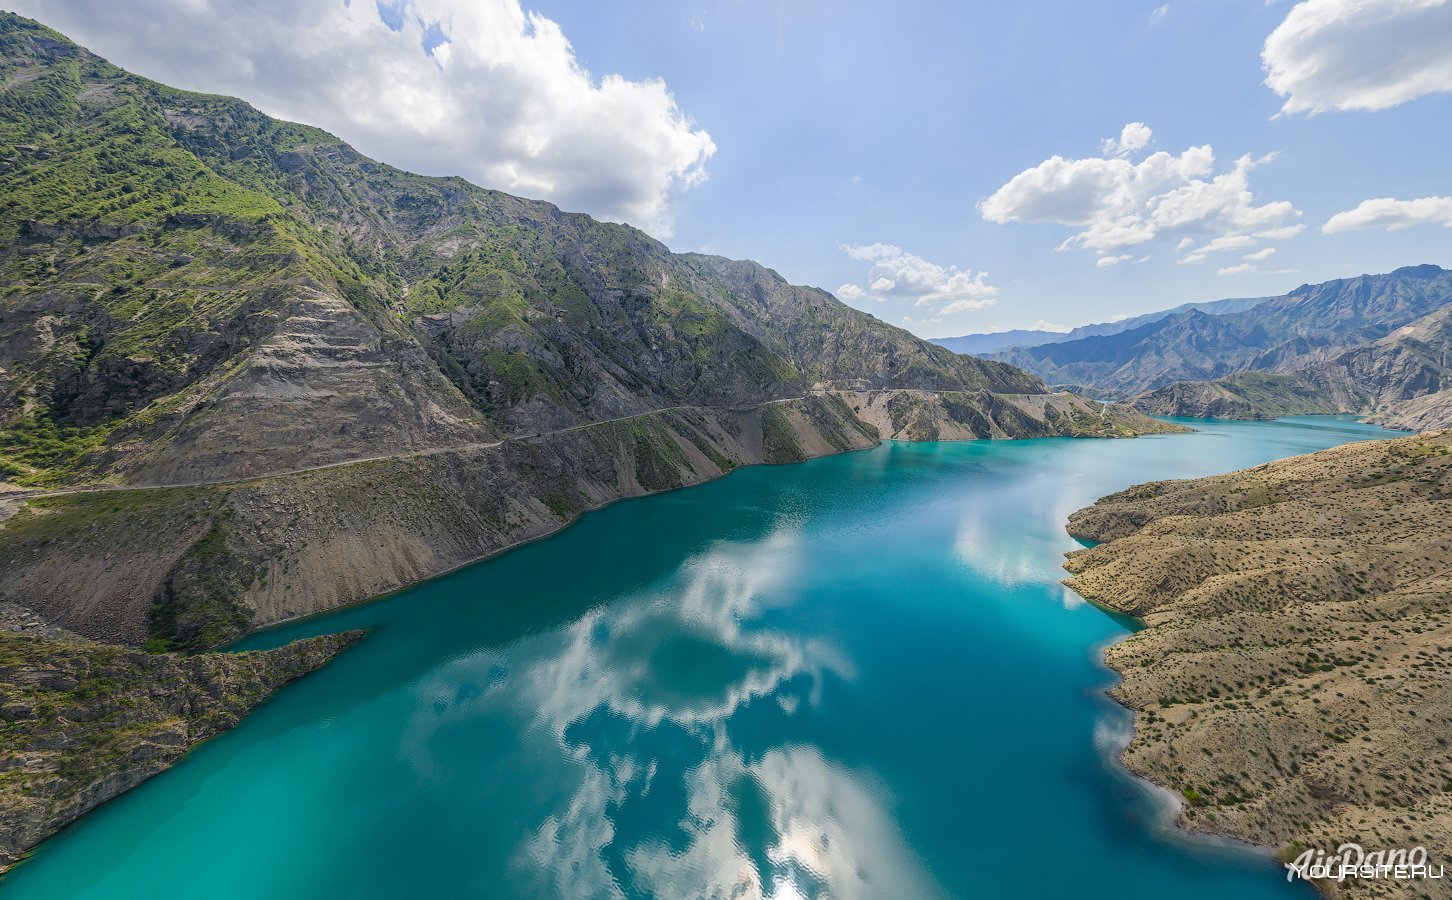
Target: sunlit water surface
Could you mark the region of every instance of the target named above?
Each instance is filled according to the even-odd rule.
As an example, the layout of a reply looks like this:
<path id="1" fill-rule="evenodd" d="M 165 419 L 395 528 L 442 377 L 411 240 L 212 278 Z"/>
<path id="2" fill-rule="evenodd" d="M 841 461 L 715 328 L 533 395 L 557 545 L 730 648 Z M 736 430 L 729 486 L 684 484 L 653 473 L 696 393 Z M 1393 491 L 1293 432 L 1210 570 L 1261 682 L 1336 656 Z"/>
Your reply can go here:
<path id="1" fill-rule="evenodd" d="M 1119 898 L 1306 897 L 1269 858 L 1185 841 L 1163 826 L 1163 802 L 1111 762 L 1130 719 L 1102 696 L 1111 679 L 1099 651 L 1126 628 L 1059 586 L 1061 554 L 1075 546 L 1062 527 L 1070 512 L 1130 483 L 1219 472 L 1387 433 L 1347 420 L 1320 418 L 1261 423 L 1194 422 L 1200 433 L 1122 441 L 1066 440 L 889 445 L 799 465 L 744 470 L 709 485 L 617 505 L 589 516 L 557 536 L 391 597 L 251 637 L 252 649 L 351 627 L 372 633 L 327 668 L 285 689 L 237 728 L 50 841 L 0 884 L 8 898 L 543 897 L 995 897 L 1110 896 Z"/>

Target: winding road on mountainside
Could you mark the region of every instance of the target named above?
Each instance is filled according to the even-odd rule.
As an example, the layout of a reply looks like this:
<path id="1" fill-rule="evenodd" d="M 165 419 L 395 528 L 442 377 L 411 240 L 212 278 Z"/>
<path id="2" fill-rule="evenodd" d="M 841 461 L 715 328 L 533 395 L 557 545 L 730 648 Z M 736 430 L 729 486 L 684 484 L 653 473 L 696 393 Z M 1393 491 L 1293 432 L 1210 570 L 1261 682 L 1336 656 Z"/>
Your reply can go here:
<path id="1" fill-rule="evenodd" d="M 290 476 L 366 463 L 425 457 L 460 452 L 496 449 L 509 442 L 527 442 L 562 434 L 670 412 L 694 410 L 707 411 L 746 412 L 772 405 L 794 402 L 813 396 L 825 396 L 845 389 L 815 389 L 803 395 L 772 399 L 759 404 L 737 407 L 719 407 L 688 405 L 672 406 L 614 418 L 575 425 L 550 431 L 512 435 L 493 442 L 481 442 L 430 448 L 376 456 L 354 458 L 318 465 L 230 478 L 184 482 L 122 485 L 99 484 L 52 489 L 24 489 L 0 493 L 0 524 L 17 510 L 23 501 L 37 498 L 85 493 L 135 491 L 220 486 L 249 483 L 265 479 Z M 915 393 L 942 395 L 963 392 L 912 388 Z M 1101 419 L 1107 415 L 1108 403 L 1101 403 Z"/>

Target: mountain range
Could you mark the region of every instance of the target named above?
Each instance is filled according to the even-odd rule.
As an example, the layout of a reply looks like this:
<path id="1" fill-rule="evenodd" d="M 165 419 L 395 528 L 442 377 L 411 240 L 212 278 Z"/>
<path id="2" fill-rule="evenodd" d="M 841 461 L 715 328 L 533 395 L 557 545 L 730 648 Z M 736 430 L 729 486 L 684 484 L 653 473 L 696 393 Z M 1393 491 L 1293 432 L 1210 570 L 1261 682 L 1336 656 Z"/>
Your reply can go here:
<path id="1" fill-rule="evenodd" d="M 1319 413 L 1359 413 L 1410 431 L 1452 426 L 1452 326 L 1452 272 L 1434 265 L 1419 265 L 1380 275 L 1366 275 L 1301 287 L 1284 296 L 1259 302 L 1249 309 L 1213 316 L 1196 309 L 1178 313 L 1121 333 L 995 353 L 991 358 L 1020 365 L 1055 383 L 1074 386 L 1099 397 L 1120 399 L 1156 415 L 1250 418 Z"/>
<path id="2" fill-rule="evenodd" d="M 1452 419 L 1452 273 L 1432 265 L 1302 287 L 1285 296 L 1194 304 L 1062 334 L 1025 332 L 925 341 L 753 262 L 674 252 L 642 232 L 449 178 L 416 176 L 370 159 L 323 130 L 273 119 L 238 99 L 181 91 L 123 71 L 36 22 L 0 12 L 0 657 L 0 871 L 63 825 L 153 775 L 364 635 L 348 632 L 256 653 L 204 653 L 256 628 L 384 594 L 544 535 L 613 500 L 700 483 L 748 464 L 793 462 L 895 440 L 1126 436 L 1180 430 L 1145 414 L 1270 416 L 1290 412 L 1365 412 L 1426 428 Z M 1260 469 L 1206 487 L 1134 489 L 1074 518 L 1074 533 L 1109 542 L 1074 558 L 1075 588 L 1128 613 L 1153 615 L 1175 578 L 1214 574 L 1227 556 L 1187 570 L 1183 551 L 1151 541 L 1166 528 L 1192 528 L 1185 513 L 1268 508 Z M 1315 502 L 1319 529 L 1354 491 L 1359 515 L 1385 514 L 1387 531 L 1416 525 L 1399 503 L 1439 501 L 1445 495 L 1447 436 L 1275 471 L 1341 474 L 1336 490 L 1279 496 L 1278 515 Z M 1199 703 L 1186 693 L 1134 693 L 1154 667 L 1177 690 L 1207 681 L 1172 652 L 1134 656 L 1164 631 L 1114 650 L 1135 707 Z M 1435 529 L 1405 557 L 1431 572 L 1448 549 Z M 1242 785 L 1194 797 L 1239 810 Z M 1335 584 L 1361 585 L 1373 560 L 1355 559 L 1356 580 L 1335 569 Z M 1050 385 L 1070 385 L 1125 403 L 1102 403 Z M 1325 580 L 1313 560 L 1286 576 Z M 1230 831 L 1262 840 L 1263 821 Z"/>
<path id="3" fill-rule="evenodd" d="M 874 444 L 885 436 L 915 439 L 1134 434 L 1168 427 L 1134 411 L 1055 392 L 1013 365 L 956 355 L 753 263 L 671 251 L 640 231 L 450 179 L 416 176 L 366 158 L 327 132 L 270 118 L 238 99 L 183 92 L 125 72 L 39 24 L 7 13 L 0 21 L 0 475 L 10 482 L 0 501 L 0 596 L 86 638 L 164 649 L 209 647 L 258 626 L 377 595 L 552 531 L 582 512 L 617 498 L 699 482 L 748 463 L 791 461 Z"/>
<path id="4" fill-rule="evenodd" d="M 1211 315 L 1220 315 L 1248 309 L 1270 298 L 1261 297 L 1185 303 L 1173 308 L 1119 319 L 1109 322 L 1079 326 L 1062 332 L 1031 329 L 1020 329 L 932 339 L 934 343 L 962 354 L 983 355 L 1015 348 L 1032 348 L 1050 344 L 1070 342 L 1090 337 L 1108 336 L 1135 329 L 1180 313 L 1196 310 Z"/>
<path id="5" fill-rule="evenodd" d="M 1214 381 L 1177 382 L 1134 398 L 1135 407 L 1163 415 L 1264 418 L 1286 415 L 1326 413 L 1359 413 L 1388 426 L 1413 431 L 1452 427 L 1452 304 L 1401 326 L 1384 337 L 1292 371 L 1246 371 Z"/>

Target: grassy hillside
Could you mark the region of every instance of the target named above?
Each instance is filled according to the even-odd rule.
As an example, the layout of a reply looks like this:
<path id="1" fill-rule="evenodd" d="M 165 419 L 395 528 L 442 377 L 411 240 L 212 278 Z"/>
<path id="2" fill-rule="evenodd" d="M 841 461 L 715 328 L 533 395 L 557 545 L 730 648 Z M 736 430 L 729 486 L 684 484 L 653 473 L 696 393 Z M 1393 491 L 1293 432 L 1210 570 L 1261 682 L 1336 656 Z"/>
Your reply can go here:
<path id="1" fill-rule="evenodd" d="M 178 91 L 124 72 L 31 21 L 0 15 L 0 305 L 0 466 L 13 481 L 44 485 L 85 479 L 251 473 L 540 431 L 679 405 L 736 406 L 803 394 L 812 384 L 1042 392 L 1038 380 L 1010 367 L 956 356 L 751 263 L 677 255 L 640 232 L 446 178 L 419 177 L 369 160 L 324 131 L 271 119 L 239 100 Z M 298 453 L 304 439 L 275 420 L 303 417 L 329 440 Z"/>

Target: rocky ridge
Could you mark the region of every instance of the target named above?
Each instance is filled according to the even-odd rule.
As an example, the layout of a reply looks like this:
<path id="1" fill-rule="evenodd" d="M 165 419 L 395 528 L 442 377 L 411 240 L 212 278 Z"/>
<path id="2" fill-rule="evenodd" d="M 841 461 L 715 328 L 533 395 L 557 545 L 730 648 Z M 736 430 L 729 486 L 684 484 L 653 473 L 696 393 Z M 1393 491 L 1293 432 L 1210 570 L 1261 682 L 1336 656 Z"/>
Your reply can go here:
<path id="1" fill-rule="evenodd" d="M 1128 399 L 1180 382 L 1202 382 L 1233 378 L 1243 373 L 1297 373 L 1374 344 L 1452 305 L 1452 272 L 1433 265 L 1408 266 L 1387 274 L 1367 275 L 1299 287 L 1285 296 L 1269 299 L 1241 311 L 1215 316 L 1193 309 L 1120 333 L 991 354 L 989 358 L 1009 362 L 1041 376 L 1051 384 L 1078 386 L 1101 398 Z"/>

